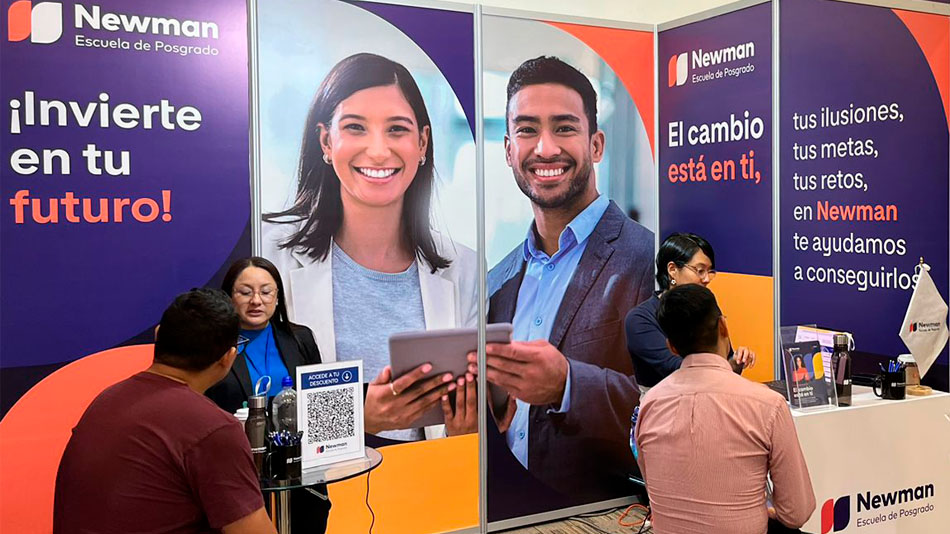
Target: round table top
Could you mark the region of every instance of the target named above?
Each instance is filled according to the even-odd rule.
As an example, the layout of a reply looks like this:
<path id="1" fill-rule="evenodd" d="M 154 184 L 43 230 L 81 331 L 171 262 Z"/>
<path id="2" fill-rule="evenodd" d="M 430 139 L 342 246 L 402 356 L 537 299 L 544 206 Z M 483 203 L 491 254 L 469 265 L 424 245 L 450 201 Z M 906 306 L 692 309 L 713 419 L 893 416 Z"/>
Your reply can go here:
<path id="1" fill-rule="evenodd" d="M 382 453 L 371 447 L 365 447 L 365 457 L 338 462 L 303 470 L 301 478 L 279 479 L 260 478 L 261 492 L 282 491 L 338 482 L 364 474 L 378 467 L 382 461 Z"/>

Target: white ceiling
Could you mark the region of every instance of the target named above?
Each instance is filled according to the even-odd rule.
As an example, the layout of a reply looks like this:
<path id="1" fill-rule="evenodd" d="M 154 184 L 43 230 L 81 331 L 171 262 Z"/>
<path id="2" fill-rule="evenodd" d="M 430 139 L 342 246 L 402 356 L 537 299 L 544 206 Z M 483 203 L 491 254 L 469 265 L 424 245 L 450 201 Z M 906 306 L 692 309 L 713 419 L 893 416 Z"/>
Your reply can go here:
<path id="1" fill-rule="evenodd" d="M 736 0 L 553 0 L 479 0 L 482 5 L 557 14 L 653 24 L 658 24 L 731 3 Z"/>

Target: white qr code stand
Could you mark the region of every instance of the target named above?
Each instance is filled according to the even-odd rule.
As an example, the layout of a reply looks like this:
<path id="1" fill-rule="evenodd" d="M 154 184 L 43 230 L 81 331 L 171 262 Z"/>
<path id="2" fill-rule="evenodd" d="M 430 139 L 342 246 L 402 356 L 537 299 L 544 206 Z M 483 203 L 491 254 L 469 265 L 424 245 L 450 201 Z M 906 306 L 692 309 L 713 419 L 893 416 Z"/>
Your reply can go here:
<path id="1" fill-rule="evenodd" d="M 365 457 L 363 406 L 363 367 L 361 359 L 332 363 L 298 366 L 296 370 L 298 422 L 306 422 L 298 427 L 303 433 L 301 444 L 302 468 L 307 469 L 348 460 Z"/>

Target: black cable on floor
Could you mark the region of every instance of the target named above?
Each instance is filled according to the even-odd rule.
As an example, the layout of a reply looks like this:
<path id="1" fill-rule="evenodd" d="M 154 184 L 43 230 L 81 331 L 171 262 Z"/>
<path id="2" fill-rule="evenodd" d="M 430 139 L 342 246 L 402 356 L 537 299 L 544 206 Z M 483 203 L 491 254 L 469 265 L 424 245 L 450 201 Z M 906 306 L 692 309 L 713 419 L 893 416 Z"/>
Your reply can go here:
<path id="1" fill-rule="evenodd" d="M 624 507 L 615 507 L 609 509 L 605 511 L 591 512 L 586 513 L 578 514 L 574 517 L 579 517 L 583 518 L 590 517 L 598 517 L 610 514 L 616 512 Z"/>
<path id="2" fill-rule="evenodd" d="M 648 508 L 648 513 L 644 515 L 644 520 L 640 527 L 640 528 L 637 533 L 638 534 L 642 534 L 649 531 L 644 531 L 645 527 L 646 529 L 647 521 L 651 515 Z M 652 530 L 652 526 L 651 529 L 649 530 Z"/>
<path id="3" fill-rule="evenodd" d="M 370 503 L 370 479 L 371 471 L 366 474 L 366 496 L 365 500 L 366 506 L 371 515 L 371 523 L 369 529 L 369 534 L 372 534 L 375 523 L 376 517 L 374 512 Z"/>

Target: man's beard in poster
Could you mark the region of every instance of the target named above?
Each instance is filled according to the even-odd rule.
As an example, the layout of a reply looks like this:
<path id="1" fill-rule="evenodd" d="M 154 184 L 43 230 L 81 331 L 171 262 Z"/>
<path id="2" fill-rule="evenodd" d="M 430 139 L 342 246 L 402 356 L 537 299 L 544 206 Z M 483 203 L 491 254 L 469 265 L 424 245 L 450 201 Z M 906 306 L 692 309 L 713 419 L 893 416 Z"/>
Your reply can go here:
<path id="1" fill-rule="evenodd" d="M 549 159 L 543 158 L 528 158 L 518 167 L 512 167 L 516 182 L 520 190 L 536 205 L 545 209 L 555 209 L 569 207 L 586 191 L 592 169 L 589 153 L 579 167 L 575 160 L 569 156 L 561 156 Z M 557 163 L 563 163 L 569 166 L 567 170 L 574 170 L 574 175 L 570 181 L 566 190 L 562 193 L 550 198 L 545 198 L 532 188 L 529 177 L 530 171 L 528 170 L 531 165 L 540 163 L 546 164 Z"/>

